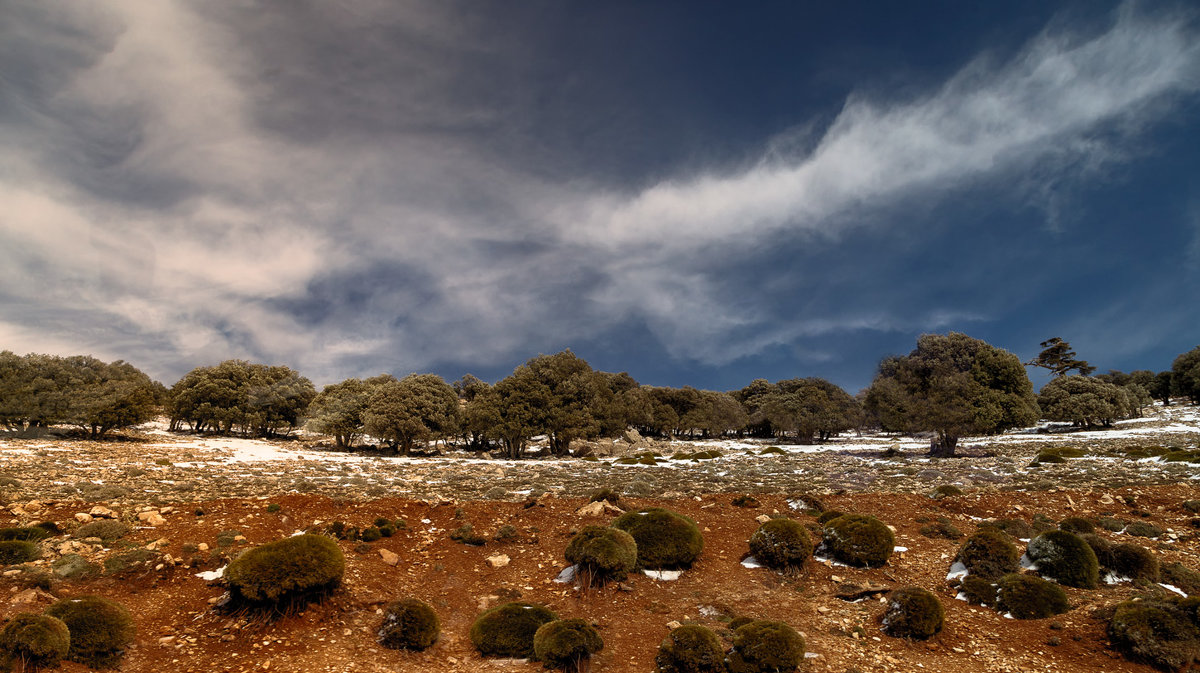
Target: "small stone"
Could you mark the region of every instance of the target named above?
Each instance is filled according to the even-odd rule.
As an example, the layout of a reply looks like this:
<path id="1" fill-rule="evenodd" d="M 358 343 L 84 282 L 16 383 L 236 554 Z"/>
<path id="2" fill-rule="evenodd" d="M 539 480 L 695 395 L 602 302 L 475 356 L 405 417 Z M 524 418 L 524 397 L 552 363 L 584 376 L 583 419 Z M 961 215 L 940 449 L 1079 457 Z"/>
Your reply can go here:
<path id="1" fill-rule="evenodd" d="M 197 546 L 197 550 L 202 552 L 210 550 L 209 549 L 209 545 L 206 543 L 201 542 Z"/>
<path id="2" fill-rule="evenodd" d="M 491 568 L 495 569 L 507 566 L 511 561 L 510 557 L 504 554 L 499 554 L 493 556 L 487 557 L 486 561 Z"/>
<path id="3" fill-rule="evenodd" d="M 381 548 L 377 550 L 380 556 L 385 563 L 391 566 L 396 566 L 400 559 L 399 555 L 389 550 Z"/>
<path id="4" fill-rule="evenodd" d="M 1104 494 L 1098 500 L 1100 504 L 1111 505 L 1115 503 L 1115 500 L 1112 495 L 1108 494 Z"/>
<path id="5" fill-rule="evenodd" d="M 109 508 L 98 505 L 90 509 L 89 513 L 92 517 L 99 518 L 117 518 L 117 513 Z"/>
<path id="6" fill-rule="evenodd" d="M 150 511 L 141 512 L 136 516 L 139 520 L 151 526 L 157 527 L 166 523 L 166 520 L 156 511 L 152 510 Z"/>
<path id="7" fill-rule="evenodd" d="M 84 524 L 92 522 L 95 518 L 90 514 L 81 512 L 75 514 L 74 517 L 79 523 Z"/>
<path id="8" fill-rule="evenodd" d="M 678 621 L 672 620 L 666 624 L 667 628 L 674 630 L 679 628 L 683 625 Z"/>
<path id="9" fill-rule="evenodd" d="M 764 514 L 755 518 L 756 521 L 760 523 L 765 523 L 771 520 L 771 516 Z"/>

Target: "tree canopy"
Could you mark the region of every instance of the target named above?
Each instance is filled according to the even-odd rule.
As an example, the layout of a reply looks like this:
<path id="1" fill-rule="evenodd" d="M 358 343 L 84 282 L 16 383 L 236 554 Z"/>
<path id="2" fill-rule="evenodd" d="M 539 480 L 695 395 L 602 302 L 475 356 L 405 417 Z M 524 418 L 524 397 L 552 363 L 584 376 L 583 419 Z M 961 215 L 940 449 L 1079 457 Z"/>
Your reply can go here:
<path id="1" fill-rule="evenodd" d="M 1200 404 L 1200 345 L 1193 349 L 1180 355 L 1174 360 L 1171 371 L 1171 390 L 1176 396 L 1189 398 L 1193 404 Z"/>
<path id="2" fill-rule="evenodd" d="M 1076 359 L 1076 353 L 1071 348 L 1070 343 L 1058 337 L 1054 337 L 1039 344 L 1043 349 L 1036 358 L 1025 364 L 1050 370 L 1055 377 L 1065 376 L 1073 370 L 1084 376 L 1091 374 L 1096 368 L 1083 360 Z"/>
<path id="3" fill-rule="evenodd" d="M 745 407 L 750 427 L 758 434 L 764 436 L 783 436 L 794 435 L 800 442 L 811 442 L 814 438 L 823 442 L 840 433 L 855 427 L 860 423 L 862 416 L 861 404 L 843 389 L 822 378 L 799 378 L 780 381 L 774 384 L 759 378 L 735 394 Z"/>
<path id="4" fill-rule="evenodd" d="M 338 448 L 347 448 L 353 445 L 354 440 L 364 432 L 364 424 L 363 415 L 374 392 L 383 384 L 396 381 L 394 377 L 386 374 L 364 380 L 356 378 L 347 379 L 339 383 L 327 385 L 311 402 L 307 412 L 308 419 L 307 426 L 311 431 L 332 436 Z"/>
<path id="5" fill-rule="evenodd" d="M 361 414 L 365 432 L 384 441 L 406 455 L 418 447 L 432 440 L 445 439 L 456 435 L 459 425 L 459 408 L 458 397 L 453 388 L 440 377 L 433 374 L 412 374 L 401 379 L 382 382 L 373 388 L 366 407 Z"/>
<path id="6" fill-rule="evenodd" d="M 1095 377 L 1074 375 L 1055 378 L 1046 384 L 1039 393 L 1038 402 L 1044 417 L 1050 420 L 1070 422 L 1075 425 L 1089 428 L 1095 426 L 1110 427 L 1114 421 L 1133 416 L 1136 402 L 1125 388 Z"/>
<path id="7" fill-rule="evenodd" d="M 285 366 L 271 366 L 239 360 L 228 360 L 214 366 L 195 368 L 183 376 L 171 389 L 170 415 L 173 430 L 185 422 L 194 431 L 238 432 L 249 435 L 272 436 L 289 433 L 301 424 L 309 404 L 317 395 L 311 381 Z"/>

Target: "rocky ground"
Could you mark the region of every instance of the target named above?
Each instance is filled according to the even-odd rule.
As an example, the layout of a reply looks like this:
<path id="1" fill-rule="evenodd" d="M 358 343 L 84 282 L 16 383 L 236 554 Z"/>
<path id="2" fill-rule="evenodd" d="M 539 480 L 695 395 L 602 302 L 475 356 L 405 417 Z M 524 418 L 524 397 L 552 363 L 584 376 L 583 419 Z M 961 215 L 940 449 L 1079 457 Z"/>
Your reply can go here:
<path id="1" fill-rule="evenodd" d="M 945 577 L 961 539 L 927 538 L 920 529 L 940 519 L 969 535 L 982 519 L 1084 516 L 1148 521 L 1163 529 L 1157 539 L 1100 531 L 1109 539 L 1139 542 L 1167 561 L 1200 570 L 1200 532 L 1182 502 L 1200 498 L 1200 465 L 1159 456 L 1175 449 L 1195 449 L 1200 438 L 1200 415 L 1195 407 L 1172 407 L 1104 432 L 1022 433 L 964 441 L 963 458 L 929 461 L 921 441 L 882 436 L 849 437 L 823 447 L 780 445 L 780 455 L 758 441 L 594 445 L 600 459 L 500 461 L 464 454 L 419 458 L 333 453 L 306 439 L 274 442 L 168 434 L 154 426 L 110 442 L 0 438 L 0 483 L 10 526 L 55 521 L 63 533 L 42 542 L 43 559 L 3 571 L 9 595 L 0 608 L 4 616 L 43 607 L 56 597 L 99 593 L 127 604 L 135 616 L 139 635 L 121 671 L 539 671 L 539 664 L 480 659 L 465 634 L 478 611 L 513 598 L 545 603 L 561 615 L 595 621 L 606 643 L 593 671 L 652 671 L 655 650 L 673 622 L 699 622 L 720 630 L 732 615 L 786 620 L 808 638 L 808 671 L 1149 671 L 1110 651 L 1101 617 L 1104 608 L 1133 595 L 1168 590 L 1122 582 L 1093 591 L 1067 589 L 1074 609 L 1051 620 L 1017 621 L 957 600 Z M 250 546 L 339 520 L 360 527 L 381 516 L 407 523 L 394 536 L 371 543 L 341 542 L 348 564 L 343 590 L 326 604 L 269 624 L 230 619 L 211 608 L 224 589 L 200 576 Z M 622 507 L 666 506 L 694 518 L 705 532 L 705 550 L 698 563 L 674 582 L 638 576 L 623 584 L 584 594 L 555 581 L 571 531 L 612 518 L 613 512 L 580 513 L 589 493 L 602 486 L 622 492 Z M 763 516 L 784 512 L 808 524 L 816 520 L 789 505 L 801 493 L 817 494 L 830 508 L 874 514 L 895 528 L 901 548 L 882 569 L 860 570 L 812 561 L 798 577 L 742 566 L 747 540 Z M 850 603 L 836 596 L 845 583 L 922 586 L 936 592 L 947 608 L 947 628 L 931 641 L 917 643 L 886 637 L 879 631 L 880 599 Z M 379 648 L 373 637 L 383 604 L 406 595 L 423 598 L 442 614 L 443 637 L 423 654 Z M 466 523 L 490 539 L 504 525 L 516 529 L 513 538 L 474 547 L 451 541 L 448 533 Z M 132 531 L 112 542 L 74 534 L 88 520 L 124 521 Z M 1064 463 L 1030 465 L 1045 448 L 1070 449 Z M 958 484 L 965 494 L 941 499 L 928 497 L 936 485 Z M 670 460 L 673 454 L 720 450 L 717 458 Z M 753 493 L 758 507 L 736 507 L 733 497 Z M 622 465 L 611 454 L 635 458 Z"/>

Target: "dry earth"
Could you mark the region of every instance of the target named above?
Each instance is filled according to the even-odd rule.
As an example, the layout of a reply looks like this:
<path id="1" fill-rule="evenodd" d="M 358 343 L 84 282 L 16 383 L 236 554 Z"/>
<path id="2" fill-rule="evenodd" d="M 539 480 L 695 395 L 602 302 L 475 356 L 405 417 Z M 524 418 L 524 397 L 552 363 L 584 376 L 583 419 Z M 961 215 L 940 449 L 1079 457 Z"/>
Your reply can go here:
<path id="1" fill-rule="evenodd" d="M 129 606 L 138 624 L 138 639 L 121 664 L 122 671 L 536 671 L 540 664 L 481 659 L 472 649 L 466 630 L 479 610 L 511 598 L 546 603 L 561 616 L 584 617 L 597 624 L 607 646 L 594 660 L 594 671 L 652 671 L 655 650 L 673 622 L 700 622 L 719 630 L 734 615 L 785 620 L 806 635 L 811 656 L 806 671 L 1150 671 L 1112 652 L 1098 611 L 1133 595 L 1159 590 L 1122 583 L 1091 591 L 1067 589 L 1074 609 L 1052 620 L 1016 621 L 957 600 L 945 576 L 960 541 L 923 537 L 920 527 L 941 516 L 969 535 L 981 519 L 1086 516 L 1150 521 L 1166 530 L 1157 540 L 1101 531 L 1108 538 L 1138 541 L 1166 561 L 1200 569 L 1200 537 L 1184 500 L 1200 499 L 1200 465 L 1126 458 L 1128 448 L 1160 445 L 1194 449 L 1200 439 L 1200 414 L 1196 408 L 1173 407 L 1105 432 L 1057 434 L 1018 433 L 968 442 L 965 458 L 930 461 L 921 456 L 921 442 L 885 437 L 852 437 L 825 447 L 782 446 L 787 455 L 757 455 L 765 445 L 752 442 L 699 443 L 688 451 L 722 446 L 723 457 L 707 461 L 667 460 L 658 465 L 614 465 L 601 461 L 533 459 L 513 463 L 463 456 L 412 459 L 324 452 L 304 440 L 273 442 L 169 435 L 153 426 L 113 442 L 0 439 L 0 468 L 10 525 L 55 521 L 66 533 L 41 543 L 46 556 L 30 566 L 44 568 L 71 552 L 108 568 L 100 578 L 55 580 L 49 592 L 24 588 L 16 571 L 6 569 L 2 616 L 39 609 L 57 597 L 97 592 Z M 344 587 L 330 602 L 274 623 L 249 623 L 224 616 L 210 607 L 224 589 L 195 573 L 216 569 L 244 548 L 337 520 L 362 527 L 379 516 L 405 519 L 408 528 L 372 544 L 341 543 L 348 564 Z M 642 577 L 585 594 L 552 580 L 565 565 L 561 554 L 574 529 L 611 518 L 577 513 L 598 486 L 620 490 L 624 507 L 666 506 L 694 518 L 705 532 L 705 550 L 698 563 L 674 582 Z M 802 575 L 790 577 L 740 564 L 758 517 L 783 511 L 807 523 L 815 520 L 788 505 L 798 493 L 818 494 L 830 508 L 875 514 L 897 530 L 898 545 L 908 548 L 877 570 L 858 570 L 811 561 Z M 913 642 L 885 637 L 878 628 L 883 606 L 877 598 L 851 604 L 835 596 L 842 582 L 921 586 L 937 592 L 947 609 L 947 627 L 930 642 Z M 426 653 L 404 653 L 379 648 L 374 637 L 384 603 L 410 595 L 433 604 L 443 618 L 443 638 Z M 70 537 L 78 518 L 98 505 L 136 526 L 130 535 L 107 546 Z M 452 542 L 447 534 L 465 522 L 489 537 L 505 524 L 516 527 L 516 539 L 473 547 Z M 1030 468 L 1034 454 L 1049 445 L 1084 448 L 1086 457 Z M 656 450 L 669 457 L 680 445 L 595 446 L 600 453 Z M 927 497 L 935 485 L 960 484 L 966 495 L 937 500 Z M 755 493 L 758 508 L 734 507 L 733 495 Z M 487 558 L 502 555 L 510 562 L 493 568 Z"/>

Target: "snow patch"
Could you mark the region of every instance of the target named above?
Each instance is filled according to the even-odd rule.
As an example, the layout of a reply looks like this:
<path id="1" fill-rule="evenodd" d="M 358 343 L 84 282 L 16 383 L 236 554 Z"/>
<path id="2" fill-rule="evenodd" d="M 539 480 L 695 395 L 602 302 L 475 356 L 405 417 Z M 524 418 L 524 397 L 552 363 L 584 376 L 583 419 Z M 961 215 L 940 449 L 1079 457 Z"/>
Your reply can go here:
<path id="1" fill-rule="evenodd" d="M 222 578 L 226 569 L 229 566 L 225 565 L 215 570 L 196 573 L 195 576 L 206 581 L 214 581 Z"/>
<path id="2" fill-rule="evenodd" d="M 741 565 L 747 568 L 765 568 L 766 566 L 759 562 L 754 556 L 749 556 L 741 561 Z"/>
<path id="3" fill-rule="evenodd" d="M 667 581 L 677 580 L 681 576 L 683 571 L 677 570 L 651 570 L 647 569 L 642 572 L 650 578 L 658 580 Z"/>
<path id="4" fill-rule="evenodd" d="M 565 568 L 555 577 L 554 582 L 562 584 L 570 583 L 574 581 L 576 576 L 577 567 L 576 565 L 572 565 Z"/>
<path id="5" fill-rule="evenodd" d="M 947 580 L 962 579 L 969 575 L 969 571 L 965 565 L 960 561 L 955 561 L 951 566 L 948 574 L 946 578 Z"/>

